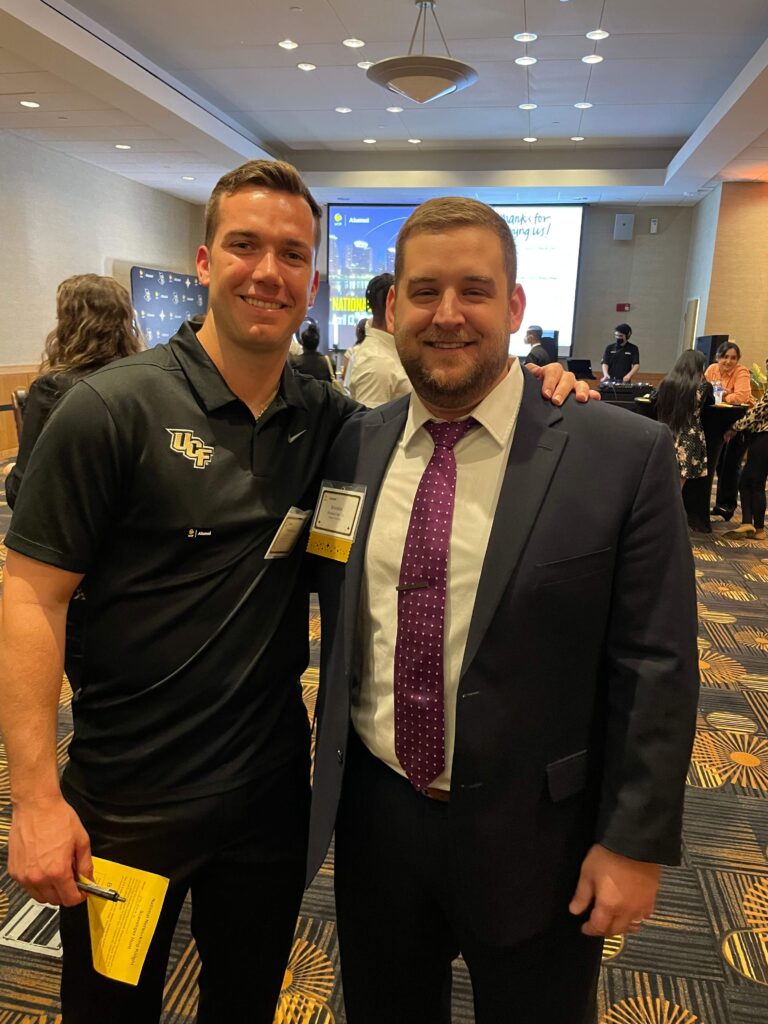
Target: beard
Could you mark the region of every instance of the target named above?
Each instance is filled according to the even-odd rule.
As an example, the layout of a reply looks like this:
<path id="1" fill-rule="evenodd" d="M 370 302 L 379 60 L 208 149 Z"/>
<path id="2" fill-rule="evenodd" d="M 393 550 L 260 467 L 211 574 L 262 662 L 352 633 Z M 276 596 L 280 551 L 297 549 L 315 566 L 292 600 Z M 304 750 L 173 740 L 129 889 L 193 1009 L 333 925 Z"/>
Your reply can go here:
<path id="1" fill-rule="evenodd" d="M 460 372 L 456 368 L 428 367 L 422 357 L 422 344 L 426 342 L 452 342 L 468 340 L 453 336 L 443 338 L 431 335 L 421 338 L 415 343 L 403 332 L 399 332 L 395 327 L 395 341 L 402 365 L 415 391 L 426 403 L 446 410 L 463 408 L 476 405 L 490 392 L 502 375 L 508 364 L 507 337 L 500 332 L 492 337 L 486 336 L 481 343 L 482 351 L 480 358 L 467 359 Z"/>

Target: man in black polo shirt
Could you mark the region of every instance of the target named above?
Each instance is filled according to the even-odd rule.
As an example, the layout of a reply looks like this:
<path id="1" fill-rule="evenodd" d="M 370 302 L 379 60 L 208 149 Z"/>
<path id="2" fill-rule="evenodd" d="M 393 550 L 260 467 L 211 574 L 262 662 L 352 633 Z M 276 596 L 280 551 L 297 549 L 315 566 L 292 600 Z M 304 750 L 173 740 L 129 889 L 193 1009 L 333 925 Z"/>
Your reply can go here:
<path id="1" fill-rule="evenodd" d="M 628 340 L 633 332 L 629 324 L 621 323 L 614 330 L 614 343 L 606 347 L 602 361 L 603 380 L 630 382 L 639 368 L 639 348 Z"/>
<path id="2" fill-rule="evenodd" d="M 206 210 L 206 243 L 197 254 L 198 274 L 210 288 L 209 311 L 201 327 L 184 326 L 169 344 L 109 366 L 76 385 L 56 409 L 35 448 L 14 510 L 4 577 L 0 711 L 11 773 L 14 814 L 9 844 L 9 871 L 36 899 L 62 906 L 62 1002 L 66 1024 L 151 1024 L 159 1019 L 167 958 L 179 909 L 188 891 L 193 897 L 192 929 L 202 961 L 198 1021 L 271 1024 L 298 911 L 305 869 L 309 743 L 299 678 L 308 660 L 307 619 L 308 589 L 302 564 L 304 514 L 313 508 L 325 453 L 343 421 L 359 407 L 320 381 L 294 374 L 285 364 L 290 340 L 316 293 L 320 210 L 295 169 L 281 162 L 253 161 L 220 179 Z M 171 882 L 138 986 L 107 980 L 92 968 L 86 907 L 74 881 L 92 875 L 91 854 L 167 876 Z M 84 596 L 83 654 L 78 666 L 66 659 L 73 688 L 74 733 L 61 786 L 56 763 L 56 716 L 64 658 L 67 604 L 79 584 Z M 557 402 L 573 387 L 570 377 L 554 391 Z M 559 367 L 543 381 L 548 392 L 560 375 Z"/>

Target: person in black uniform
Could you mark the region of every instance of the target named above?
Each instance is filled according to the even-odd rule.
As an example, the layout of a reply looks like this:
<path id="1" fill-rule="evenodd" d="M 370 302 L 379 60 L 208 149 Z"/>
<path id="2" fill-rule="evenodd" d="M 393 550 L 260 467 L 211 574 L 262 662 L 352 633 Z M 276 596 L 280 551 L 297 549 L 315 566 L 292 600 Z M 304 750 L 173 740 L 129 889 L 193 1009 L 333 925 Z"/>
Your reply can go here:
<path id="1" fill-rule="evenodd" d="M 549 354 L 546 349 L 542 344 L 543 330 L 540 326 L 532 325 L 526 329 L 525 342 L 531 346 L 529 353 L 522 361 L 525 365 L 533 364 L 540 366 L 544 366 L 549 365 L 552 361 Z"/>
<path id="2" fill-rule="evenodd" d="M 294 167 L 281 161 L 251 161 L 220 179 L 206 208 L 206 241 L 197 254 L 198 277 L 209 289 L 209 309 L 202 326 L 185 324 L 169 343 L 102 368 L 63 397 L 34 448 L 8 533 L 0 637 L 0 723 L 6 743 L 14 808 L 9 843 L 9 873 L 36 899 L 62 907 L 62 1008 L 68 1024 L 156 1024 L 160 1015 L 166 966 L 176 921 L 187 892 L 192 894 L 192 932 L 201 958 L 198 1024 L 271 1024 L 294 931 L 305 871 L 309 789 L 309 728 L 299 680 L 308 660 L 308 581 L 303 557 L 303 517 L 315 504 L 325 454 L 344 420 L 360 408 L 325 383 L 293 372 L 285 363 L 290 342 L 316 292 L 321 211 Z M 78 875 L 93 877 L 92 854 L 166 876 L 171 881 L 138 986 L 113 982 L 93 970 L 85 899 L 75 885 Z M 57 709 L 65 658 L 73 690 L 74 734 L 61 784 L 56 761 Z M 82 668 L 72 667 L 63 634 L 68 604 L 78 584 L 86 594 Z M 560 367 L 542 382 L 558 404 L 573 386 L 572 376 L 555 389 Z"/>
<path id="3" fill-rule="evenodd" d="M 334 378 L 332 365 L 327 355 L 318 352 L 320 333 L 316 323 L 311 322 L 300 333 L 300 339 L 303 350 L 301 354 L 290 358 L 291 366 L 298 372 L 314 377 L 315 379 L 333 382 Z"/>
<path id="4" fill-rule="evenodd" d="M 639 368 L 639 350 L 637 346 L 629 341 L 633 331 L 628 323 L 622 323 L 616 326 L 614 333 L 614 342 L 606 347 L 602 361 L 603 380 L 619 381 L 629 383 Z"/>

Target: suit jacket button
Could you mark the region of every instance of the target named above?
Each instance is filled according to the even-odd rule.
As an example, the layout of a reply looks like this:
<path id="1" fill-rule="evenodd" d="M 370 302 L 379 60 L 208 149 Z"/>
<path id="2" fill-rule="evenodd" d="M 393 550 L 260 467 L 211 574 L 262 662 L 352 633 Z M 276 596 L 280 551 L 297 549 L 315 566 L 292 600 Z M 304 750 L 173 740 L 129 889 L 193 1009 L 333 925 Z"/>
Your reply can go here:
<path id="1" fill-rule="evenodd" d="M 337 758 L 339 765 L 343 765 L 344 756 L 341 748 L 339 748 L 336 752 Z"/>

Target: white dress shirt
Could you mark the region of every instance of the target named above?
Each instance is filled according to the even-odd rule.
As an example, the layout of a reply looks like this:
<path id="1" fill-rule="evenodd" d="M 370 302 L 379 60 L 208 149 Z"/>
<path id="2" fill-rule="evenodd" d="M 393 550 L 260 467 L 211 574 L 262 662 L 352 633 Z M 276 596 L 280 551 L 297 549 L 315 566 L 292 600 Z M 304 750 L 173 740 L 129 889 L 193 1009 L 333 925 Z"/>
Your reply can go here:
<path id="1" fill-rule="evenodd" d="M 410 392 L 411 386 L 396 349 L 394 337 L 385 331 L 372 327 L 369 320 L 366 330 L 365 340 L 357 346 L 350 374 L 349 389 L 351 398 L 371 408 L 376 407 Z"/>
<path id="2" fill-rule="evenodd" d="M 434 449 L 433 440 L 423 425 L 431 416 L 417 395 L 413 392 L 403 433 L 394 450 L 377 499 L 368 538 L 362 583 L 356 660 L 359 684 L 352 697 L 352 719 L 354 727 L 372 753 L 395 770 L 404 775 L 395 753 L 394 716 L 394 666 L 397 629 L 397 586 L 412 506 L 418 485 Z M 516 359 L 505 377 L 471 414 L 479 423 L 455 445 L 457 480 L 452 531 L 449 546 L 444 640 L 445 769 L 431 786 L 449 790 L 455 735 L 455 708 L 460 672 L 480 576 L 522 398 L 523 374 Z"/>

